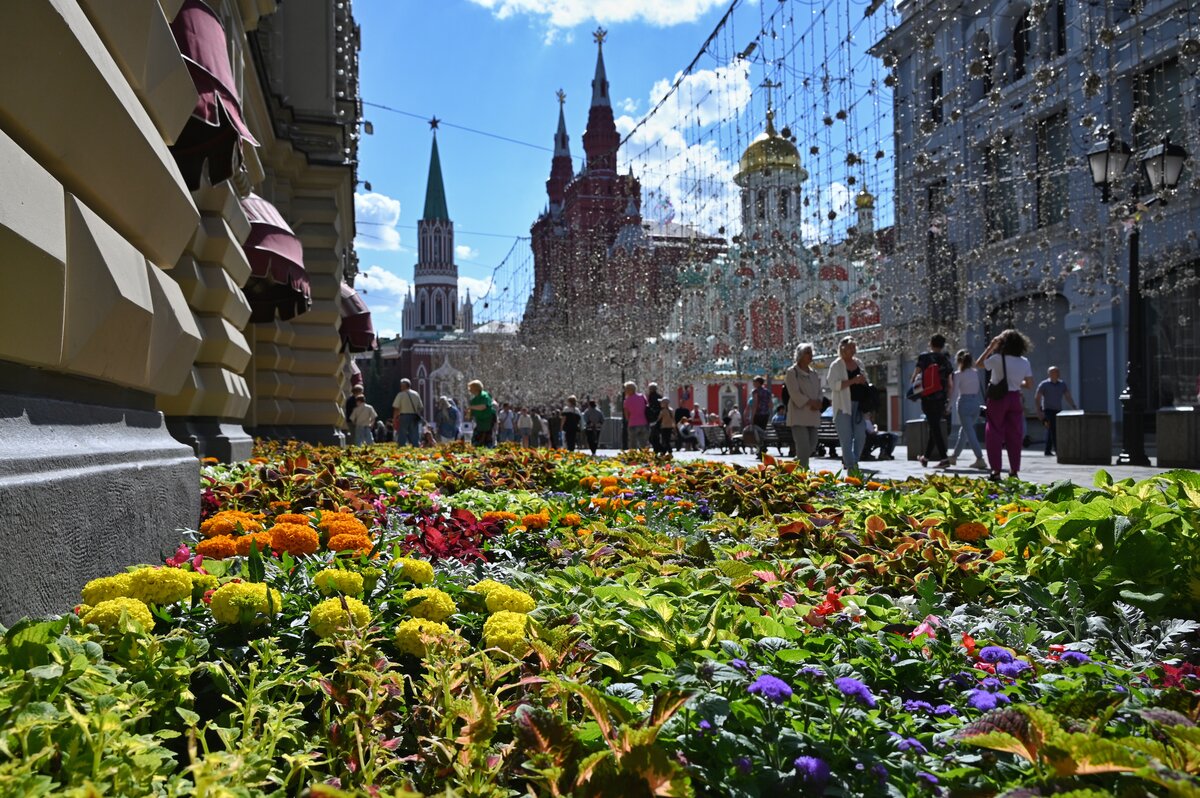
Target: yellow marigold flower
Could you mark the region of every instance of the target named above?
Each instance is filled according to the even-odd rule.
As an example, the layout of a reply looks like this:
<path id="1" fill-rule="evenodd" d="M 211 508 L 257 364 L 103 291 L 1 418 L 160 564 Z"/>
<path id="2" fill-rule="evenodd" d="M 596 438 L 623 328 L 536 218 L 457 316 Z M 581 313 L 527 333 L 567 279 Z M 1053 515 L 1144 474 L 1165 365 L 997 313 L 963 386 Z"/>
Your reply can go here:
<path id="1" fill-rule="evenodd" d="M 227 535 L 219 535 L 199 542 L 196 547 L 196 553 L 208 559 L 221 560 L 237 555 L 234 537 Z"/>
<path id="2" fill-rule="evenodd" d="M 411 602 L 420 599 L 419 603 L 409 607 L 409 613 L 415 617 L 441 622 L 453 614 L 457 608 L 455 602 L 448 594 L 437 588 L 420 588 L 407 591 L 403 597 L 406 602 Z"/>
<path id="3" fill-rule="evenodd" d="M 582 524 L 582 518 L 578 514 L 572 513 L 568 513 L 561 517 L 560 522 L 563 526 L 576 527 Z"/>
<path id="4" fill-rule="evenodd" d="M 359 595 L 363 592 L 364 582 L 363 577 L 355 572 L 338 569 L 323 569 L 314 576 L 314 583 L 323 595 L 330 596 L 337 594 L 352 595 Z"/>
<path id="5" fill-rule="evenodd" d="M 130 595 L 148 604 L 168 604 L 190 599 L 193 585 L 189 572 L 174 568 L 157 568 L 145 567 L 136 570 L 130 574 L 131 588 Z"/>
<path id="6" fill-rule="evenodd" d="M 124 597 L 130 597 L 132 589 L 132 582 L 128 573 L 117 574 L 117 575 L 102 577 L 89 581 L 83 588 L 81 592 L 84 604 L 95 606 L 104 601 Z"/>
<path id="7" fill-rule="evenodd" d="M 252 542 L 256 545 L 260 555 L 269 556 L 272 549 L 272 535 L 264 531 L 244 535 L 235 539 L 235 548 L 238 555 L 245 556 L 249 555 Z"/>
<path id="8" fill-rule="evenodd" d="M 445 637 L 451 634 L 450 628 L 445 624 L 421 618 L 403 620 L 397 627 L 395 637 L 395 644 L 401 652 L 424 658 L 427 652 L 427 644 L 431 639 Z"/>
<path id="9" fill-rule="evenodd" d="M 485 645 L 490 648 L 498 648 L 510 653 L 522 656 L 529 648 L 526 634 L 528 615 L 507 611 L 500 611 L 489 616 L 483 626 L 483 640 Z"/>
<path id="10" fill-rule="evenodd" d="M 310 612 L 309 627 L 318 638 L 328 638 L 340 631 L 349 629 L 352 621 L 354 626 L 358 628 L 366 627 L 370 619 L 370 610 L 360 601 L 352 597 L 329 598 L 314 607 Z"/>
<path id="11" fill-rule="evenodd" d="M 373 544 L 370 538 L 362 535 L 345 534 L 331 537 L 326 545 L 330 551 L 344 552 L 369 553 L 373 546 Z"/>
<path id="12" fill-rule="evenodd" d="M 981 522 L 973 521 L 969 521 L 957 525 L 954 529 L 954 536 L 960 540 L 970 542 L 982 540 L 988 537 L 990 533 L 987 526 Z"/>
<path id="13" fill-rule="evenodd" d="M 499 585 L 486 593 L 486 606 L 490 613 L 505 611 L 520 613 L 527 613 L 536 608 L 536 602 L 529 594 L 511 587 L 503 585 Z"/>
<path id="14" fill-rule="evenodd" d="M 485 596 L 497 589 L 506 587 L 505 585 L 497 581 L 490 579 L 485 579 L 469 587 L 470 591 L 484 594 Z"/>
<path id="15" fill-rule="evenodd" d="M 205 592 L 211 589 L 216 589 L 219 585 L 219 581 L 217 577 L 211 574 L 195 572 L 189 572 L 193 590 L 193 596 L 198 590 L 201 595 Z"/>
<path id="16" fill-rule="evenodd" d="M 407 557 L 402 557 L 392 562 L 393 568 L 398 568 L 402 577 L 416 584 L 425 584 L 434 580 L 434 569 L 431 564 L 423 560 Z"/>
<path id="17" fill-rule="evenodd" d="M 617 486 L 618 482 L 617 477 L 609 475 L 609 476 L 600 477 L 599 484 L 603 487 Z"/>
<path id="18" fill-rule="evenodd" d="M 275 519 L 275 524 L 285 524 L 283 523 L 298 524 L 308 526 L 312 520 L 309 516 L 299 513 L 285 513 L 278 515 Z"/>
<path id="19" fill-rule="evenodd" d="M 305 523 L 284 522 L 277 519 L 277 523 L 269 530 L 271 545 L 276 553 L 288 552 L 294 556 L 313 554 L 319 549 L 320 542 L 318 533 Z"/>
<path id="20" fill-rule="evenodd" d="M 130 621 L 136 621 L 146 631 L 152 630 L 154 623 L 153 615 L 145 603 L 135 598 L 120 597 L 102 601 L 93 607 L 84 615 L 82 620 L 86 624 L 94 624 L 104 630 L 117 629 L 123 612 Z"/>
<path id="21" fill-rule="evenodd" d="M 384 488 L 391 491 L 397 490 L 400 486 L 399 482 L 392 480 L 388 480 L 384 482 Z"/>
<path id="22" fill-rule="evenodd" d="M 226 510 L 217 513 L 202 523 L 199 531 L 206 537 L 212 537 L 220 535 L 236 535 L 239 524 L 245 534 L 263 529 L 259 517 L 248 512 L 236 510 Z"/>
<path id="23" fill-rule="evenodd" d="M 259 616 L 277 615 L 282 609 L 282 596 L 278 590 L 270 589 L 264 583 L 236 582 L 224 584 L 211 595 L 210 610 L 215 620 L 219 623 L 229 625 L 244 623 L 261 623 L 265 620 Z"/>

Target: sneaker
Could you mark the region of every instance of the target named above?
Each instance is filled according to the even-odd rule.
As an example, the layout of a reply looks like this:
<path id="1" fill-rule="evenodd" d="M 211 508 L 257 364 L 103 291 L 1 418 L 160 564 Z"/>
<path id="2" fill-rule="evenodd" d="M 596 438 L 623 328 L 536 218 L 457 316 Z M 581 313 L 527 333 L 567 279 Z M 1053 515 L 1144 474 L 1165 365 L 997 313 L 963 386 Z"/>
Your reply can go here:
<path id="1" fill-rule="evenodd" d="M 948 459 L 944 459 L 938 463 L 936 467 L 939 469 L 948 469 L 951 465 L 951 461 Z"/>
<path id="2" fill-rule="evenodd" d="M 928 461 L 926 457 L 923 455 L 918 458 L 919 463 L 923 467 L 927 467 Z"/>
<path id="3" fill-rule="evenodd" d="M 977 458 L 972 465 L 969 467 L 974 470 L 987 470 L 988 466 L 982 458 Z"/>
<path id="4" fill-rule="evenodd" d="M 945 462 L 950 466 L 957 466 L 957 455 L 946 458 Z"/>
<path id="5" fill-rule="evenodd" d="M 989 480 L 997 483 L 1001 481 L 1001 475 L 999 471 L 994 471 L 990 473 Z"/>

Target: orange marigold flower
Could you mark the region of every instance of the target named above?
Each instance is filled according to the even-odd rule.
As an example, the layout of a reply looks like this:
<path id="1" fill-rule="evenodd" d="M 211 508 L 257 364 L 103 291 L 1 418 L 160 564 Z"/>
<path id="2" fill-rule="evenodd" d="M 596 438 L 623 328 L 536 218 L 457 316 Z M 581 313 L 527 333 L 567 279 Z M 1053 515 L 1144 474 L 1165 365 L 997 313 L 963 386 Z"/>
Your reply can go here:
<path id="1" fill-rule="evenodd" d="M 321 515 L 317 524 L 320 529 L 327 529 L 336 522 L 344 519 L 357 520 L 353 514 L 348 512 L 334 511 L 324 511 Z"/>
<path id="2" fill-rule="evenodd" d="M 268 506 L 272 509 L 278 510 L 281 509 L 287 509 L 291 507 L 291 502 L 287 501 L 271 501 Z"/>
<path id="3" fill-rule="evenodd" d="M 588 476 L 580 479 L 578 484 L 582 487 L 589 489 L 593 487 L 597 482 L 597 478 L 592 476 Z"/>
<path id="4" fill-rule="evenodd" d="M 565 526 L 576 527 L 582 523 L 582 518 L 577 514 L 569 513 L 561 516 L 560 523 Z"/>
<path id="5" fill-rule="evenodd" d="M 214 457 L 205 457 L 201 459 L 201 463 L 208 464 L 216 464 L 220 462 L 218 458 Z"/>
<path id="6" fill-rule="evenodd" d="M 877 491 L 885 488 L 884 484 L 876 481 L 868 481 L 866 484 L 866 488 L 869 490 Z"/>
<path id="7" fill-rule="evenodd" d="M 1004 559 L 1005 556 L 1003 552 L 999 550 L 993 550 L 987 558 L 990 562 L 998 562 Z"/>
<path id="8" fill-rule="evenodd" d="M 199 531 L 206 537 L 211 537 L 236 534 L 239 523 L 243 532 L 248 533 L 259 531 L 263 528 L 258 516 L 244 511 L 236 510 L 225 510 L 217 513 L 202 523 Z"/>
<path id="9" fill-rule="evenodd" d="M 347 535 L 370 537 L 369 530 L 363 522 L 351 516 L 335 519 L 332 523 L 325 527 L 330 538 Z"/>
<path id="10" fill-rule="evenodd" d="M 513 521 L 517 520 L 518 516 L 512 512 L 504 511 L 488 511 L 483 514 L 482 520 L 487 521 Z"/>
<path id="11" fill-rule="evenodd" d="M 269 532 L 258 531 L 236 538 L 235 543 L 236 551 L 237 555 L 248 556 L 252 542 L 256 543 L 258 549 L 261 554 L 266 554 L 271 550 L 272 542 L 272 536 Z"/>
<path id="12" fill-rule="evenodd" d="M 234 538 L 228 535 L 219 535 L 200 541 L 195 547 L 196 554 L 201 555 L 206 559 L 212 559 L 219 560 L 234 556 L 236 552 Z"/>
<path id="13" fill-rule="evenodd" d="M 618 481 L 617 477 L 611 475 L 600 478 L 599 482 L 601 486 L 606 487 L 612 487 L 617 485 Z"/>
<path id="14" fill-rule="evenodd" d="M 295 555 L 303 555 L 315 553 L 319 548 L 319 535 L 306 524 L 289 522 L 279 522 L 268 530 L 271 536 L 271 545 L 277 554 L 285 552 Z"/>
<path id="15" fill-rule="evenodd" d="M 373 545 L 371 539 L 364 535 L 343 534 L 330 537 L 327 546 L 330 551 L 352 551 L 364 553 L 368 553 L 371 549 Z"/>
<path id="16" fill-rule="evenodd" d="M 638 514 L 634 516 L 635 522 L 641 524 L 645 524 L 646 520 L 646 516 Z"/>
<path id="17" fill-rule="evenodd" d="M 846 476 L 843 480 L 844 483 L 854 486 L 860 486 L 863 484 L 861 479 L 857 477 L 853 476 Z"/>
<path id="18" fill-rule="evenodd" d="M 664 484 L 668 482 L 668 478 L 659 474 L 654 474 L 650 476 L 650 482 L 653 484 Z"/>
<path id="19" fill-rule="evenodd" d="M 673 487 L 664 490 L 662 494 L 669 496 L 673 496 L 678 494 L 678 489 Z"/>
<path id="20" fill-rule="evenodd" d="M 986 525 L 977 521 L 969 521 L 960 524 L 954 528 L 954 536 L 960 540 L 968 542 L 982 540 L 988 537 L 990 532 Z"/>
<path id="21" fill-rule="evenodd" d="M 602 490 L 603 496 L 611 496 L 619 494 L 621 492 L 621 488 L 615 485 L 605 486 Z"/>
<path id="22" fill-rule="evenodd" d="M 276 524 L 298 524 L 307 526 L 311 523 L 312 519 L 307 515 L 299 513 L 285 513 L 279 515 L 274 519 Z"/>
<path id="23" fill-rule="evenodd" d="M 550 520 L 548 511 L 544 510 L 536 514 L 526 514 L 522 520 L 522 524 L 529 529 L 544 529 L 548 528 L 550 524 Z"/>

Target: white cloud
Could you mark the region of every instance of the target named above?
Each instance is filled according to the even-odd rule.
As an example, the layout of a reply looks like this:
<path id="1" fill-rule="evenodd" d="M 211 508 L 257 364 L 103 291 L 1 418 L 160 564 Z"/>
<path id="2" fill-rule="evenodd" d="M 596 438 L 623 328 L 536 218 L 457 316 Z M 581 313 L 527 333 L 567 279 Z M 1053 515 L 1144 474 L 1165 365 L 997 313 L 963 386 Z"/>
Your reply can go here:
<path id="1" fill-rule="evenodd" d="M 460 300 L 464 298 L 468 290 L 473 301 L 486 295 L 492 289 L 493 281 L 491 277 L 485 278 L 478 278 L 468 277 L 460 275 L 458 282 Z"/>
<path id="2" fill-rule="evenodd" d="M 396 227 L 400 219 L 401 205 L 399 201 L 384 194 L 371 192 L 354 194 L 357 234 L 354 245 L 360 249 L 393 251 L 401 249 L 401 241 L 400 234 Z"/>
<path id="3" fill-rule="evenodd" d="M 629 97 L 619 101 L 618 106 L 623 113 L 629 114 L 633 114 L 638 112 L 640 105 L 639 101 Z"/>
<path id="4" fill-rule="evenodd" d="M 631 137 L 619 153 L 623 160 L 631 159 L 634 172 L 640 177 L 645 194 L 655 194 L 655 204 L 669 202 L 675 213 L 674 222 L 694 226 L 705 232 L 716 233 L 721 226 L 737 225 L 740 217 L 738 188 L 732 180 L 737 170 L 736 153 L 722 151 L 720 137 L 701 135 L 715 125 L 725 124 L 742 114 L 752 99 L 749 62 L 735 61 L 728 65 L 710 70 L 698 70 L 683 79 L 679 88 Z M 649 100 L 651 108 L 665 95 L 678 76 L 660 80 L 651 89 Z M 622 115 L 615 121 L 621 135 L 629 134 L 638 122 L 632 116 Z M 726 236 L 736 231 L 727 228 Z"/>
<path id="5" fill-rule="evenodd" d="M 831 241 L 839 234 L 844 232 L 846 225 L 855 223 L 854 219 L 848 219 L 848 215 L 852 212 L 851 191 L 849 187 L 835 180 L 818 195 L 812 197 L 814 210 L 810 210 L 801 226 L 801 236 L 805 243 L 812 244 L 822 241 Z M 828 214 L 832 209 L 836 214 L 836 218 L 830 221 Z"/>
<path id="6" fill-rule="evenodd" d="M 391 301 L 398 305 L 402 304 L 404 298 L 409 294 L 410 282 L 382 266 L 378 265 L 371 265 L 366 269 L 359 272 L 355 279 L 355 286 L 358 291 L 368 296 L 368 306 L 374 308 L 375 300 Z"/>
<path id="7" fill-rule="evenodd" d="M 601 24 L 608 24 L 639 21 L 662 27 L 693 22 L 713 8 L 725 5 L 726 0 L 470 0 L 475 4 L 490 10 L 499 20 L 524 15 L 544 18 L 550 31 L 572 28 L 586 22 L 594 21 Z M 548 42 L 553 40 L 553 36 L 547 36 Z"/>
<path id="8" fill-rule="evenodd" d="M 465 260 L 473 260 L 477 258 L 479 254 L 476 249 L 464 244 L 459 244 L 455 246 L 455 254 L 457 258 Z"/>

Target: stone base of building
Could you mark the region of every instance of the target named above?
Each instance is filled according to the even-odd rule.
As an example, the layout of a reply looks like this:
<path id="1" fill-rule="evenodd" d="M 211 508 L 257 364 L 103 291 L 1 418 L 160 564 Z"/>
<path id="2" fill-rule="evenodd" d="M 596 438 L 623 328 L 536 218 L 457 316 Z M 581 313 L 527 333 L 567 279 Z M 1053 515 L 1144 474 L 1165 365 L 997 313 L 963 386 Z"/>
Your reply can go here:
<path id="1" fill-rule="evenodd" d="M 0 622 L 9 625 L 22 617 L 67 611 L 80 602 L 80 589 L 89 579 L 114 573 L 133 563 L 160 562 L 180 542 L 180 528 L 196 528 L 200 513 L 199 463 L 191 449 L 172 439 L 150 396 L 135 395 L 134 406 L 103 405 L 77 399 L 5 392 L 13 386 L 0 378 L 0 564 Z"/>
<path id="2" fill-rule="evenodd" d="M 270 425 L 250 429 L 246 431 L 255 437 L 273 440 L 295 440 L 318 445 L 346 446 L 349 441 L 347 434 L 343 431 L 333 427 L 321 425 Z"/>
<path id="3" fill-rule="evenodd" d="M 178 441 L 191 447 L 198 458 L 213 457 L 225 463 L 243 461 L 252 456 L 253 440 L 239 423 L 213 418 L 194 417 L 186 418 L 168 417 L 167 427 L 171 435 Z"/>

